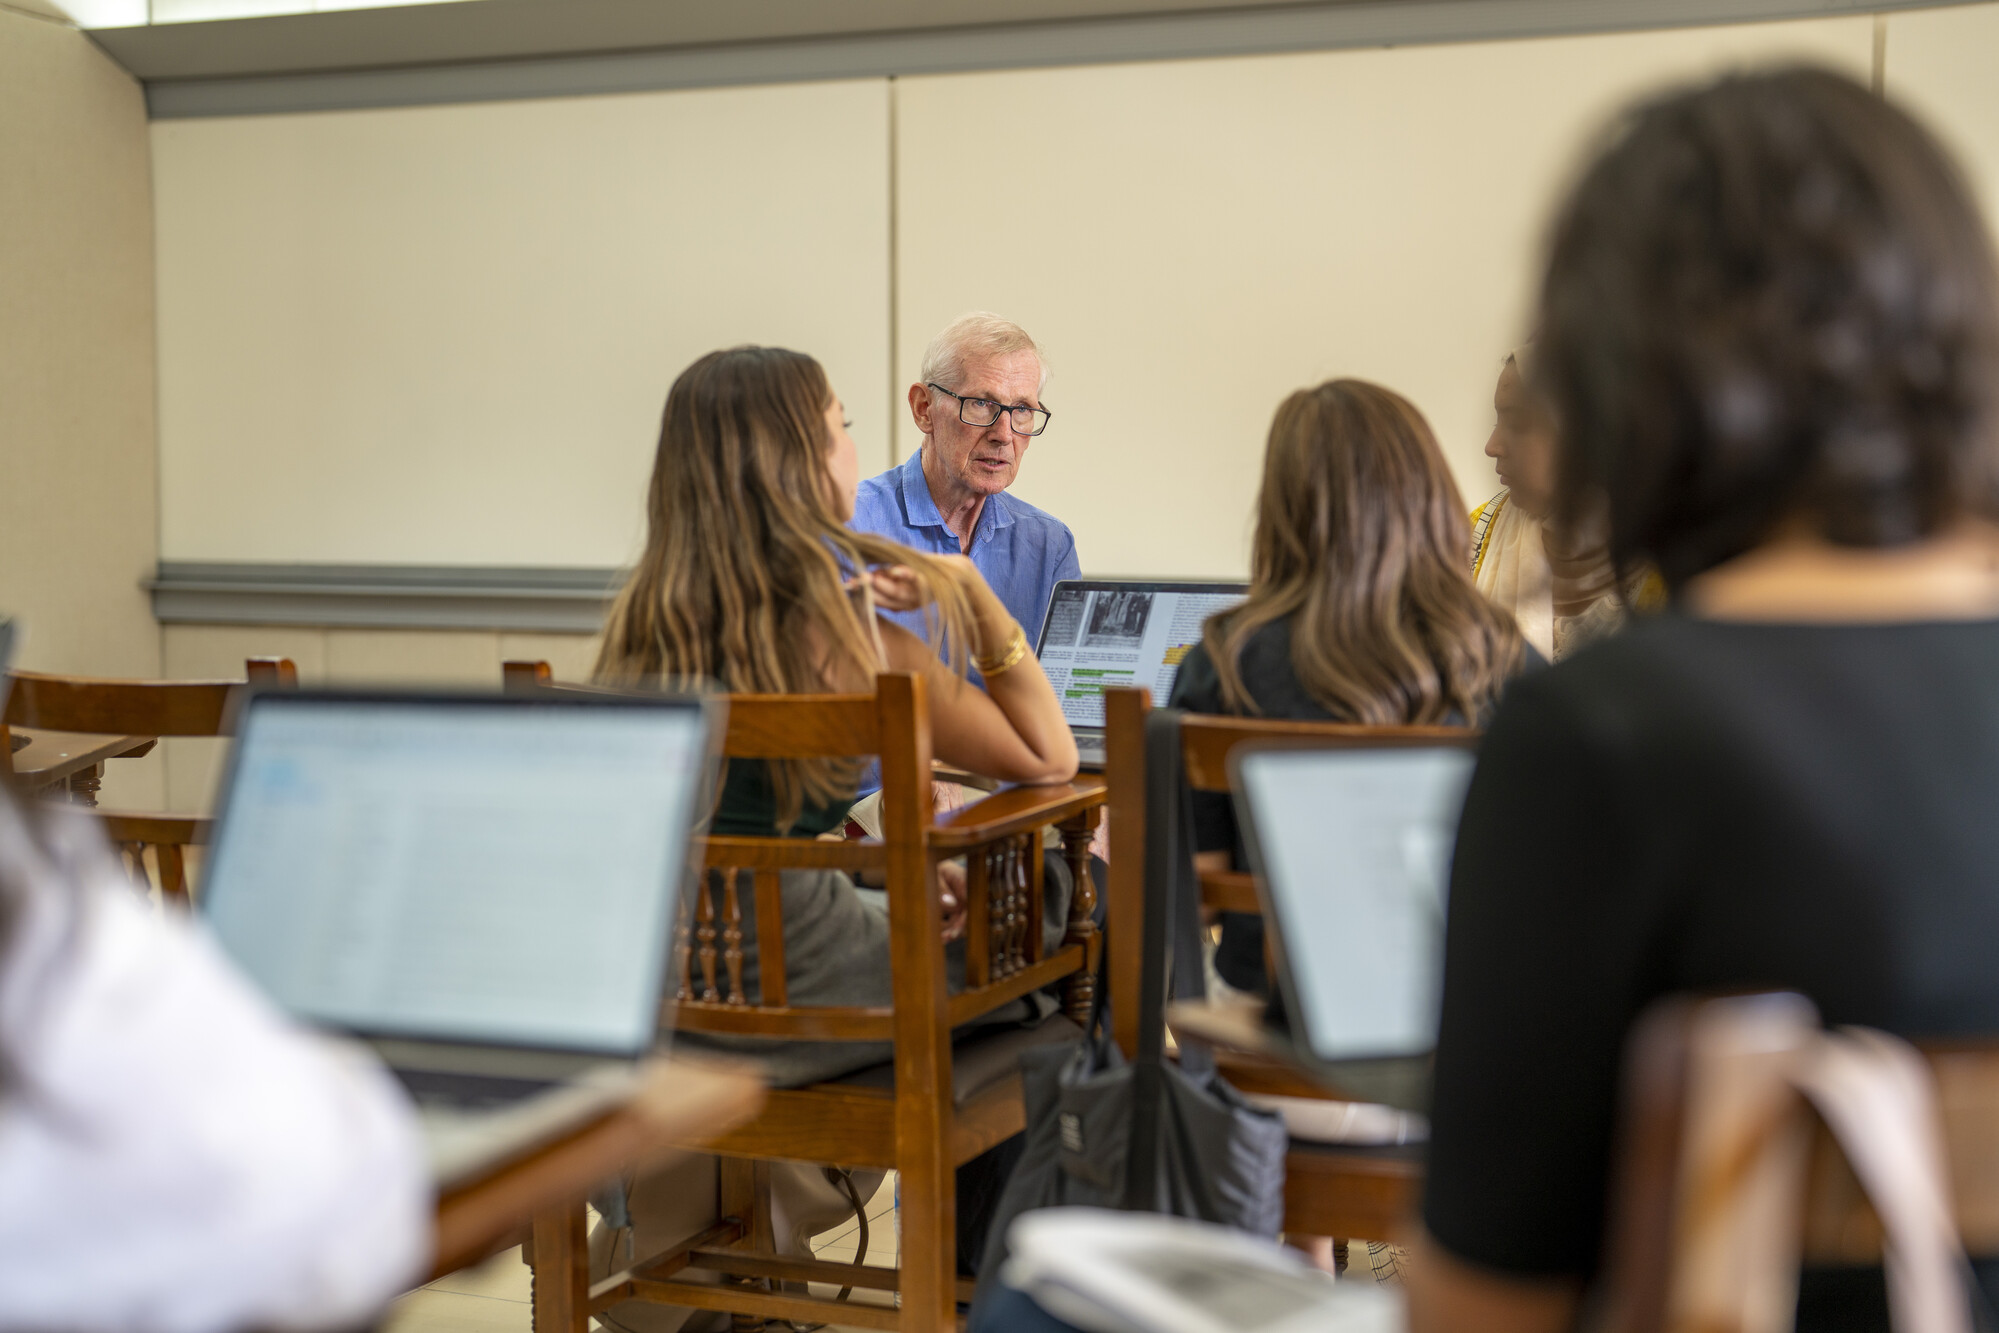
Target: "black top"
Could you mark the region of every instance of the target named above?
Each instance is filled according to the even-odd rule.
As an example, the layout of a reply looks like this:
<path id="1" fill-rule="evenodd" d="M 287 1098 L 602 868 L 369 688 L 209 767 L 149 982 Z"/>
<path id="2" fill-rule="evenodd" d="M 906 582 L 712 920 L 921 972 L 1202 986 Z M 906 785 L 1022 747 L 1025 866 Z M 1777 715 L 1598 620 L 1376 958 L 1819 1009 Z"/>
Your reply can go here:
<path id="1" fill-rule="evenodd" d="M 1342 722 L 1355 720 L 1329 712 L 1300 684 L 1291 661 L 1292 624 L 1289 616 L 1258 628 L 1244 644 L 1239 657 L 1241 683 L 1264 717 L 1287 720 Z M 1264 968 L 1264 928 L 1261 916 L 1244 913 L 1223 913 L 1221 939 L 1216 952 L 1216 970 L 1232 988 L 1263 994 L 1268 984 Z M 1246 869 L 1249 864 L 1229 794 L 1217 792 L 1192 793 L 1193 839 L 1197 851 L 1230 850 L 1237 869 Z M 1204 644 L 1195 644 L 1181 662 L 1169 706 L 1200 714 L 1225 715 L 1240 711 L 1225 706 L 1219 677 Z M 1444 723 L 1462 726 L 1463 718 L 1453 711 Z M 1530 645 L 1525 649 L 1536 665 L 1541 659 Z"/>
<path id="2" fill-rule="evenodd" d="M 1239 661 L 1243 686 L 1267 716 L 1296 720 L 1339 721 L 1305 691 L 1298 681 L 1290 661 L 1291 625 L 1287 617 L 1261 627 L 1245 643 Z M 1221 914 L 1221 935 L 1215 955 L 1216 972 L 1234 989 L 1263 995 L 1269 983 L 1264 969 L 1265 933 L 1262 918 L 1254 914 L 1230 912 Z M 1193 840 L 1197 851 L 1230 850 L 1237 868 L 1249 865 L 1228 793 L 1192 792 Z M 1224 704 L 1219 676 L 1204 644 L 1195 644 L 1181 662 L 1168 706 L 1209 715 L 1235 712 Z"/>
<path id="3" fill-rule="evenodd" d="M 842 826 L 852 802 L 839 802 L 825 807 L 805 803 L 797 820 L 788 830 L 777 828 L 777 800 L 767 761 L 735 759 L 728 761 L 725 779 L 710 826 L 715 835 L 763 837 L 780 836 L 813 838 Z"/>
<path id="4" fill-rule="evenodd" d="M 1712 623 L 1667 616 L 1646 620 L 1511 688 L 1490 726 L 1465 807 L 1454 861 L 1425 1220 L 1440 1241 L 1466 1260 L 1524 1274 L 1592 1275 L 1599 1261 L 1622 1044 L 1640 1010 L 1670 992 L 1794 988 L 1815 1000 L 1827 1024 L 1863 1024 L 1910 1036 L 1999 1033 L 1999 622 L 1818 626 Z M 1869 1300 L 1852 1299 L 1849 1279 L 1807 1274 L 1799 1328 L 1887 1327 L 1876 1280 Z"/>

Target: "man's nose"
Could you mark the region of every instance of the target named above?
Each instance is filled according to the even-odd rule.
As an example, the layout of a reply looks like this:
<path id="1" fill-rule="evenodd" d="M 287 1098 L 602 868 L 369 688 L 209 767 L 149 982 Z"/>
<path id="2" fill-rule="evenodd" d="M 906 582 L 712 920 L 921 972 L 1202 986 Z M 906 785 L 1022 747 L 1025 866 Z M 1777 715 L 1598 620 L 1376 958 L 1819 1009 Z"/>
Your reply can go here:
<path id="1" fill-rule="evenodd" d="M 1501 445 L 1499 432 L 1496 430 L 1489 435 L 1483 451 L 1486 456 L 1496 459 L 1500 458 L 1504 451 Z"/>

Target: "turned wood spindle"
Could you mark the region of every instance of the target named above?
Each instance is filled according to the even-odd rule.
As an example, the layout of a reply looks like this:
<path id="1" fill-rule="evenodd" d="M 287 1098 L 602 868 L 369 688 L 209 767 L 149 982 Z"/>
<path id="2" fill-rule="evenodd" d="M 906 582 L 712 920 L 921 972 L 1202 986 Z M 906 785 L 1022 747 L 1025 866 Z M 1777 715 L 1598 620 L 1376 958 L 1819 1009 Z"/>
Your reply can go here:
<path id="1" fill-rule="evenodd" d="M 1063 855 L 1072 872 L 1073 887 L 1063 944 L 1084 946 L 1086 966 L 1083 971 L 1071 977 L 1065 991 L 1065 1013 L 1073 1022 L 1088 1023 L 1095 1000 L 1095 957 L 1101 944 L 1095 918 L 1097 890 L 1090 872 L 1092 835 L 1102 819 L 1102 807 L 1093 807 L 1059 824 L 1063 840 Z"/>
<path id="2" fill-rule="evenodd" d="M 689 908 L 684 893 L 677 907 L 675 937 L 675 965 L 677 980 L 675 1000 L 686 1001 L 692 998 L 689 985 L 692 950 L 692 939 Z"/>
<path id="3" fill-rule="evenodd" d="M 745 1006 L 747 1002 L 742 980 L 745 962 L 743 945 L 744 937 L 740 899 L 740 876 L 735 869 L 725 869 L 722 873 L 725 898 L 724 956 L 729 984 L 727 1003 L 733 1006 Z"/>
<path id="4" fill-rule="evenodd" d="M 700 998 L 703 1002 L 714 1003 L 720 998 L 715 982 L 717 961 L 715 913 L 708 876 L 704 876 L 700 884 L 697 902 L 696 918 L 703 986 Z"/>
<path id="5" fill-rule="evenodd" d="M 1003 868 L 997 847 L 986 846 L 979 851 L 984 868 L 987 891 L 989 975 L 996 982 L 1006 976 L 1005 911 L 1005 885 Z"/>
<path id="6" fill-rule="evenodd" d="M 1020 922 L 1015 935 L 1015 954 L 1018 967 L 1025 968 L 1034 958 L 1035 954 L 1031 947 L 1037 913 L 1032 909 L 1035 890 L 1032 868 L 1037 852 L 1034 833 L 1021 834 L 1016 843 L 1016 875 L 1020 908 Z"/>

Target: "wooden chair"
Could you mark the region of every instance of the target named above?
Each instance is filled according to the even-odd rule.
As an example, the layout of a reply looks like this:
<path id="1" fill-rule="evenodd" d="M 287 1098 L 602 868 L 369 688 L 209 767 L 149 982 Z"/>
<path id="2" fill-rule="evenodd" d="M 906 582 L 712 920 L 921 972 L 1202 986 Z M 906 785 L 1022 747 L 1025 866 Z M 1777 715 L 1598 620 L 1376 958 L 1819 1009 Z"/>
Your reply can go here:
<path id="1" fill-rule="evenodd" d="M 884 837 L 878 842 L 710 836 L 702 854 L 709 872 L 682 911 L 676 945 L 681 988 L 671 1023 L 683 1031 L 809 1040 L 893 1042 L 893 1064 L 815 1086 L 773 1091 L 757 1119 L 707 1146 L 726 1159 L 717 1225 L 690 1241 L 594 1285 L 579 1309 L 562 1274 L 581 1241 L 582 1212 L 572 1211 L 559 1235 L 538 1222 L 534 1246 L 538 1328 L 578 1329 L 586 1316 L 631 1298 L 735 1312 L 739 1315 L 912 1331 L 955 1327 L 955 1169 L 1025 1127 L 1017 1057 L 1024 1047 L 1075 1034 L 1068 1024 L 1002 1032 L 953 1044 L 952 1030 L 1032 991 L 1062 981 L 1068 1015 L 1087 1015 L 1098 941 L 1086 856 L 1104 789 L 1092 782 L 1009 789 L 937 820 L 930 815 L 931 738 L 924 682 L 913 675 L 887 674 L 872 696 L 739 696 L 729 699 L 725 755 L 750 760 L 879 756 L 882 764 Z M 886 875 L 894 1004 L 884 1008 L 794 1007 L 787 995 L 780 874 L 787 869 L 880 870 Z M 899 1270 L 782 1257 L 774 1252 L 765 1161 L 773 1158 L 898 1170 L 902 1227 Z M 948 995 L 934 867 L 960 854 L 967 857 L 966 988 Z M 1043 956 L 1041 829 L 1061 826 L 1077 886 L 1062 947 Z M 901 1309 L 842 1302 L 764 1289 L 784 1280 L 901 1292 Z M 745 992 L 744 891 L 753 895 L 761 993 Z M 679 1280 L 688 1268 L 726 1275 L 723 1286 Z"/>
<path id="2" fill-rule="evenodd" d="M 1141 688 L 1106 690 L 1106 771 L 1110 844 L 1106 933 L 1113 1033 L 1127 1054 L 1136 1052 L 1145 892 L 1146 804 L 1145 718 L 1150 706 L 1149 692 Z M 1419 1146 L 1347 1146 L 1294 1141 L 1287 1162 L 1285 1230 L 1296 1234 L 1386 1239 L 1398 1233 L 1420 1190 L 1423 1155 Z M 1200 793 L 1229 791 L 1228 759 L 1240 745 L 1275 744 L 1347 748 L 1470 742 L 1478 733 L 1463 727 L 1381 727 L 1254 718 L 1188 715 L 1182 725 L 1184 771 L 1189 788 Z M 1218 1069 L 1238 1090 L 1255 1094 L 1335 1100 L 1336 1096 L 1276 1055 L 1261 1052 L 1261 1005 L 1251 1014 L 1230 1014 L 1194 1033 L 1213 1049 Z M 1253 876 L 1238 871 L 1200 872 L 1201 905 L 1212 910 L 1261 914 Z"/>
<path id="3" fill-rule="evenodd" d="M 1876 1264 L 1882 1260 L 1883 1226 L 1837 1141 L 1789 1080 L 1786 1065 L 1819 1036 L 1816 1014 L 1796 995 L 1758 995 L 1709 1000 L 1681 997 L 1663 1003 L 1642 1019 L 1629 1040 L 1605 1272 L 1594 1326 L 1608 1333 L 1773 1333 L 1793 1327 L 1797 1266 Z M 1999 1039 L 1920 1044 L 1935 1085 L 1954 1221 L 1969 1254 L 1999 1255 Z"/>
<path id="4" fill-rule="evenodd" d="M 160 737 L 223 737 L 233 729 L 237 696 L 247 688 L 288 689 L 297 687 L 297 670 L 290 659 L 254 656 L 246 660 L 245 681 L 186 681 L 130 680 L 60 676 L 29 672 L 12 672 L 4 716 L 0 718 L 0 774 L 14 774 L 10 729 L 14 727 L 126 739 L 141 742 L 118 751 L 122 758 L 148 753 Z M 164 898 L 183 906 L 190 900 L 185 849 L 206 841 L 210 820 L 195 816 L 98 810 L 96 797 L 101 785 L 102 761 L 35 790 L 42 795 L 63 797 L 92 811 L 137 883 L 149 889 L 156 882 Z M 153 869 L 147 867 L 147 852 L 152 853 Z"/>

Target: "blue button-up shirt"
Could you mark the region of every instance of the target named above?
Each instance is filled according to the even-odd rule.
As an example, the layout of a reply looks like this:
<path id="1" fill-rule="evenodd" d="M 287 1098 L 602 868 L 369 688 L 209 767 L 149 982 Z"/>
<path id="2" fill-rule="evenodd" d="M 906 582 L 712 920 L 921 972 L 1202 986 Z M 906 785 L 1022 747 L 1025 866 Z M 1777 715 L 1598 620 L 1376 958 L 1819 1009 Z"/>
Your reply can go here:
<path id="1" fill-rule="evenodd" d="M 990 496 L 982 507 L 967 556 L 1034 642 L 1039 632 L 1056 582 L 1081 577 L 1073 532 L 1061 520 L 1005 492 Z M 949 529 L 929 490 L 918 452 L 899 466 L 859 483 L 852 529 L 877 534 L 930 554 L 960 554 L 961 542 Z M 926 632 L 921 610 L 887 615 L 921 637 Z"/>

